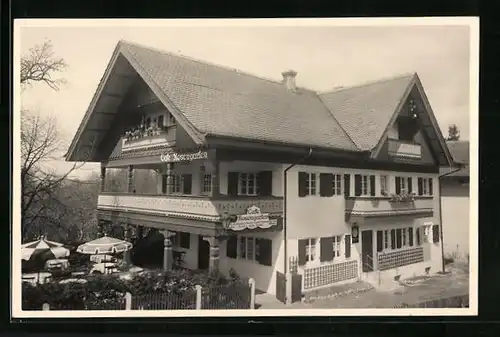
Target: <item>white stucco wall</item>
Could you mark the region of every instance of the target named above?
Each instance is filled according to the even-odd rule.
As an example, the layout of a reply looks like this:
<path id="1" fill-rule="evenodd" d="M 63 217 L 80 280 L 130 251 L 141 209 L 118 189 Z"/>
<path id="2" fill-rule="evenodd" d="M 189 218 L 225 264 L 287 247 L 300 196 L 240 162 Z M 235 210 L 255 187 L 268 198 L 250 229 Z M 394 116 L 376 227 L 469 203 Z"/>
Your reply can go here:
<path id="1" fill-rule="evenodd" d="M 412 176 L 413 191 L 417 191 L 417 177 L 434 178 L 433 191 L 434 199 L 433 206 L 435 211 L 433 216 L 428 218 L 420 218 L 416 215 L 405 220 L 398 216 L 386 217 L 382 222 L 368 221 L 360 227 L 360 231 L 369 229 L 373 230 L 373 241 L 374 255 L 376 250 L 376 230 L 411 226 L 415 228 L 426 222 L 439 223 L 439 187 L 437 181 L 437 174 L 367 170 L 359 170 L 339 168 L 302 166 L 297 166 L 289 171 L 287 179 L 288 199 L 287 214 L 288 256 L 298 256 L 298 239 L 305 238 L 317 238 L 336 235 L 351 234 L 351 224 L 345 222 L 345 200 L 344 195 L 329 197 L 314 196 L 298 197 L 298 171 L 309 172 L 341 174 L 343 183 L 343 174 L 351 174 L 350 185 L 352 197 L 354 193 L 354 174 L 385 175 L 389 177 L 389 189 L 394 193 L 395 187 L 394 176 L 404 176 Z M 431 267 L 431 274 L 442 270 L 441 243 L 430 243 L 430 250 L 431 260 L 418 264 L 406 266 L 391 270 L 380 272 L 381 278 L 393 281 L 393 277 L 400 274 L 402 279 L 425 274 L 425 267 Z M 357 258 L 360 278 L 371 282 L 375 280 L 368 279 L 368 275 L 362 273 L 361 254 L 361 232 L 359 243 L 352 244 L 351 251 L 351 258 Z M 376 193 L 380 194 L 380 187 L 376 186 Z M 379 183 L 378 178 L 375 183 Z M 316 264 L 321 265 L 318 261 Z"/>
<path id="2" fill-rule="evenodd" d="M 273 266 L 264 266 L 255 261 L 240 259 L 227 258 L 226 245 L 225 241 L 220 247 L 219 255 L 220 257 L 220 263 L 219 268 L 222 273 L 227 274 L 232 267 L 240 276 L 254 279 L 256 283 L 256 288 L 262 291 L 272 294 L 276 294 L 276 271 L 283 271 L 283 232 L 260 232 L 258 233 L 254 233 L 242 234 L 255 238 L 264 238 L 272 240 L 272 256 Z"/>
<path id="3" fill-rule="evenodd" d="M 451 184 L 443 183 L 442 191 L 443 225 L 444 244 L 445 256 L 451 256 L 457 259 L 466 259 L 469 252 L 470 211 L 469 185 Z"/>

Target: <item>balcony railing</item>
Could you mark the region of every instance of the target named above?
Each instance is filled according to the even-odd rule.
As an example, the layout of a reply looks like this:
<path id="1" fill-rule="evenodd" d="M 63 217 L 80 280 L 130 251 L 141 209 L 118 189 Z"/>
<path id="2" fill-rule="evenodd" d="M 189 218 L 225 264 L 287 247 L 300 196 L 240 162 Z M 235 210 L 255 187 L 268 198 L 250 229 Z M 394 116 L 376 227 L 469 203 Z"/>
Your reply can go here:
<path id="1" fill-rule="evenodd" d="M 421 150 L 421 145 L 407 142 L 395 139 L 388 139 L 388 152 L 390 156 L 402 157 L 420 159 L 422 155 Z"/>
<path id="2" fill-rule="evenodd" d="M 101 193 L 98 198 L 98 209 L 117 211 L 136 211 L 144 213 L 154 213 L 166 216 L 175 216 L 193 218 L 202 218 L 208 220 L 218 220 L 222 214 L 226 212 L 231 215 L 235 215 L 244 214 L 249 207 L 254 206 L 259 207 L 262 213 L 273 214 L 280 214 L 283 210 L 283 198 L 277 197 L 246 197 L 232 198 L 226 197 L 212 198 L 203 196 L 175 195 L 146 195 L 127 193 Z"/>
<path id="3" fill-rule="evenodd" d="M 172 126 L 165 129 L 160 129 L 150 133 L 138 134 L 133 136 L 123 137 L 122 142 L 122 150 L 125 151 L 143 149 L 153 146 L 159 145 L 174 146 L 176 141 L 176 126 Z"/>
<path id="4" fill-rule="evenodd" d="M 399 202 L 393 202 L 390 197 L 355 197 L 347 198 L 345 203 L 346 213 L 354 215 L 375 216 L 380 216 L 400 214 L 406 214 L 429 213 L 433 212 L 434 204 L 434 200 L 432 196 L 415 196 L 413 201 Z"/>

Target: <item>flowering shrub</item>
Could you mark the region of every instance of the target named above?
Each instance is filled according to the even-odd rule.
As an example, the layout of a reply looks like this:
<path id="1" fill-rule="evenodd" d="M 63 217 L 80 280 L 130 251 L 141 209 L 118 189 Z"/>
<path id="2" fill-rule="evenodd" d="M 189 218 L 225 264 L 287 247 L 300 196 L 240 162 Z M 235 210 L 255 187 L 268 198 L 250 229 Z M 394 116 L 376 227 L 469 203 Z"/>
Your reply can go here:
<path id="1" fill-rule="evenodd" d="M 130 129 L 125 132 L 125 139 L 128 141 L 141 138 L 148 136 L 159 135 L 162 130 L 162 128 L 155 125 L 147 127 L 141 124 L 141 125 L 134 127 Z"/>
<path id="2" fill-rule="evenodd" d="M 390 202 L 410 202 L 414 201 L 415 194 L 414 193 L 410 193 L 405 192 L 398 194 L 391 194 L 390 198 Z"/>
<path id="3" fill-rule="evenodd" d="M 204 273 L 187 270 L 177 270 L 173 271 L 153 270 L 135 274 L 129 279 L 122 279 L 115 275 L 104 275 L 88 276 L 85 283 L 71 282 L 63 284 L 55 282 L 35 285 L 23 282 L 22 291 L 22 304 L 23 310 L 41 310 L 44 303 L 49 303 L 51 310 L 119 309 L 124 309 L 124 296 L 128 291 L 134 297 L 143 297 L 154 294 L 169 294 L 180 295 L 193 292 L 195 285 L 199 285 L 203 288 L 215 288 L 221 286 L 242 285 L 244 281 L 237 275 L 235 271 L 231 270 L 228 277 L 218 272 L 214 273 Z M 168 307 L 169 303 L 163 304 Z M 170 299 L 174 297 L 164 297 Z"/>

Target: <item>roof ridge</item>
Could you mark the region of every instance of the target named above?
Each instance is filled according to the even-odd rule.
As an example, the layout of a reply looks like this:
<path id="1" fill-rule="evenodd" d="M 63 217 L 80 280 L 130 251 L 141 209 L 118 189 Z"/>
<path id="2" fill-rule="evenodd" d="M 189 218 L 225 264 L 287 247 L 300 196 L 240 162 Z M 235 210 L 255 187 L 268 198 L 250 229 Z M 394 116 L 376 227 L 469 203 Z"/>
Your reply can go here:
<path id="1" fill-rule="evenodd" d="M 261 76 L 257 75 L 244 71 L 240 69 L 228 66 L 223 65 L 209 61 L 204 60 L 189 56 L 168 51 L 160 48 L 148 46 L 143 44 L 121 39 L 118 44 L 126 44 L 156 52 L 164 54 L 181 58 L 206 65 L 212 66 L 226 70 L 235 72 L 239 74 L 252 77 L 270 82 L 274 84 L 282 85 L 284 82 Z M 300 87 L 296 88 L 312 92 L 317 92 L 311 89 Z"/>
<path id="2" fill-rule="evenodd" d="M 340 87 L 336 89 L 334 88 L 330 90 L 326 91 L 319 92 L 316 94 L 320 95 L 323 95 L 351 89 L 359 88 L 375 84 L 379 84 L 390 81 L 403 78 L 417 75 L 417 73 L 415 72 L 409 72 L 405 73 L 402 73 L 388 77 L 385 77 L 374 80 L 367 81 L 360 84 L 344 87 Z"/>

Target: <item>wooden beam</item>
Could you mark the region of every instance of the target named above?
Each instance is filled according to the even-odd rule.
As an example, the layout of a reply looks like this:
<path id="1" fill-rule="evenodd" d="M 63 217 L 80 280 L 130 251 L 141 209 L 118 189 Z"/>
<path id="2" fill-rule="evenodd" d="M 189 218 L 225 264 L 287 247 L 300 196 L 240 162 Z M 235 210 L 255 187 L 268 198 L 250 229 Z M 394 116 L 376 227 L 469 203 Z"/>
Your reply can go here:
<path id="1" fill-rule="evenodd" d="M 117 114 L 117 112 L 95 112 L 95 114 L 99 114 L 104 115 L 113 116 Z"/>
<path id="2" fill-rule="evenodd" d="M 99 132 L 106 131 L 109 129 L 92 128 L 87 128 L 83 131 L 95 132 Z"/>
<path id="3" fill-rule="evenodd" d="M 126 74 L 114 74 L 113 76 L 119 77 L 122 78 L 131 79 L 131 80 L 135 78 L 137 76 Z"/>
<path id="4" fill-rule="evenodd" d="M 103 96 L 114 98 L 120 98 L 120 99 L 125 97 L 126 96 L 116 93 L 104 93 Z"/>

